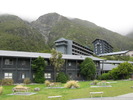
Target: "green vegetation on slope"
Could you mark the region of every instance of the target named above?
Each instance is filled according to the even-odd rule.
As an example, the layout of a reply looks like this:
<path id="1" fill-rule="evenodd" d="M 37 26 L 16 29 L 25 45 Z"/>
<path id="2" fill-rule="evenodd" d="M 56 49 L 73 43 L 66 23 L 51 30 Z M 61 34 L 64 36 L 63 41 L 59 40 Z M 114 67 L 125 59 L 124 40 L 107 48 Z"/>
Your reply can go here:
<path id="1" fill-rule="evenodd" d="M 85 46 L 87 46 L 93 49 L 93 45 L 92 42 L 97 38 L 106 40 L 108 42 L 114 47 L 114 51 L 123 50 L 129 50 L 133 49 L 133 39 L 123 36 L 119 34 L 106 29 L 98 26 L 90 22 L 78 19 L 69 19 L 56 13 L 52 13 L 41 16 L 36 21 L 29 23 L 23 20 L 16 16 L 10 15 L 4 15 L 0 16 L 0 49 L 6 50 L 10 50 L 29 51 L 41 51 L 43 52 L 48 51 L 48 53 L 50 49 L 54 47 L 54 41 L 62 37 L 66 38 L 67 39 L 73 40 Z"/>
<path id="2" fill-rule="evenodd" d="M 19 18 L 20 17 L 9 15 L 2 15 L 4 16 L 0 16 L 0 49 L 3 50 L 11 50 L 28 51 L 41 51 L 45 49 L 45 44 L 44 46 L 45 42 L 44 39 L 41 34 L 34 29 L 29 25 L 30 24 L 26 22 Z"/>
<path id="3" fill-rule="evenodd" d="M 86 24 L 87 22 L 86 21 L 84 25 L 84 21 L 77 19 L 76 20 L 72 19 L 74 20 L 66 20 L 58 22 L 57 24 L 52 27 L 50 34 L 50 40 L 52 40 L 51 43 L 52 45 L 52 42 L 61 37 L 62 37 L 73 40 L 85 46 L 87 46 L 93 48 L 93 44 L 92 43 L 95 39 L 99 38 L 105 40 L 111 44 L 114 48 L 114 51 L 121 50 L 133 49 L 133 40 L 119 34 L 106 29 L 100 27 L 95 25 L 96 24 L 93 24 L 89 22 L 88 23 L 88 24 Z M 78 20 L 78 23 L 77 21 Z"/>

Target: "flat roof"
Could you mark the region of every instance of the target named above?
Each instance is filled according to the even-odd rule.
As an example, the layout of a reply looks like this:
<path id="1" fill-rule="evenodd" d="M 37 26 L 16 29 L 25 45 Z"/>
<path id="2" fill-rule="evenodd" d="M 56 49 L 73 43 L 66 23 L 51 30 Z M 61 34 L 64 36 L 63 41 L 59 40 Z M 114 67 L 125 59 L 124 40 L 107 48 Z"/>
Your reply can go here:
<path id="1" fill-rule="evenodd" d="M 125 61 L 113 60 L 108 60 L 104 61 L 104 64 L 118 64 L 126 62 L 133 64 L 133 62 L 131 61 Z"/>
<path id="2" fill-rule="evenodd" d="M 103 66 L 103 71 L 108 71 L 112 70 L 112 69 L 117 67 L 119 65 L 114 64 L 116 65 L 112 64 L 103 64 L 105 65 L 100 64 L 100 68 L 101 70 Z"/>
<path id="3" fill-rule="evenodd" d="M 7 57 L 16 57 L 31 58 L 38 58 L 40 56 L 44 58 L 48 58 L 48 60 L 51 56 L 51 54 L 49 53 L 44 53 L 30 52 L 16 51 L 12 51 L 0 50 L 0 56 Z M 101 59 L 93 56 L 89 56 L 77 55 L 71 55 L 61 54 L 64 56 L 61 58 L 65 59 L 76 60 L 83 60 L 88 57 L 89 58 L 90 58 L 95 61 L 102 61 L 105 59 Z"/>
<path id="4" fill-rule="evenodd" d="M 127 50 L 125 51 L 114 52 L 108 53 L 100 54 L 97 56 L 104 56 L 117 55 L 126 53 L 130 50 Z"/>

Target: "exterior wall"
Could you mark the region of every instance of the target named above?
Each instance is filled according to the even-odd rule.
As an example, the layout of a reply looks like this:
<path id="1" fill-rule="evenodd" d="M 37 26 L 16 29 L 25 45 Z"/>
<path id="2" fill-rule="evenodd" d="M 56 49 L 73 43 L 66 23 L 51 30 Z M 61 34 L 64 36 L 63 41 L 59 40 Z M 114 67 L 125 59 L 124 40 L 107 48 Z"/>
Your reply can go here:
<path id="1" fill-rule="evenodd" d="M 56 50 L 62 52 L 63 54 L 67 54 L 66 46 L 64 45 L 65 46 L 60 46 L 56 47 Z"/>
<path id="2" fill-rule="evenodd" d="M 24 77 L 25 78 L 29 78 L 32 79 L 31 76 L 31 69 L 30 58 L 20 58 L 6 57 L 1 57 L 0 60 L 0 69 L 1 67 L 0 72 L 0 79 L 3 79 L 4 78 L 6 73 L 12 73 L 12 78 L 14 81 L 15 82 L 23 82 Z M 12 63 L 10 64 L 6 64 L 6 60 L 8 59 L 11 60 Z"/>
<path id="3" fill-rule="evenodd" d="M 68 52 L 67 47 L 68 49 L 68 42 L 66 41 L 60 41 L 62 42 L 58 42 L 55 44 L 56 50 L 62 52 L 63 54 L 67 54 Z"/>
<path id="4" fill-rule="evenodd" d="M 98 39 L 93 42 L 94 48 L 94 53 L 97 55 L 101 54 L 106 53 L 112 52 L 113 50 L 112 46 L 105 41 L 103 40 Z"/>
<path id="5" fill-rule="evenodd" d="M 55 42 L 56 50 L 62 52 L 64 54 L 78 55 L 93 55 L 93 51 L 88 48 L 77 43 L 71 40 L 64 39 L 66 40 L 57 41 Z"/>
<path id="6" fill-rule="evenodd" d="M 10 57 L 0 57 L 0 80 L 4 78 L 5 78 L 5 73 L 12 73 L 12 79 L 13 79 L 15 83 L 22 83 L 25 78 L 31 78 L 29 79 L 33 80 L 34 74 L 34 72 L 31 67 L 31 61 L 35 59 L 30 58 Z M 84 76 L 83 78 L 79 73 L 80 68 L 79 66 L 82 61 L 80 60 L 65 60 L 65 63 L 61 70 L 63 72 L 70 76 L 70 79 L 77 80 L 84 80 Z M 54 67 L 50 65 L 49 59 L 44 59 L 47 61 L 48 65 L 48 67 L 47 65 L 44 73 L 46 74 L 46 73 L 50 74 L 50 78 L 45 78 L 48 80 L 53 80 L 54 78 Z M 11 59 L 11 60 L 13 63 L 9 65 L 6 65 L 5 63 L 6 59 Z M 99 67 L 99 61 L 97 62 L 95 62 L 97 66 L 97 75 L 100 75 L 99 69 L 100 65 Z"/>

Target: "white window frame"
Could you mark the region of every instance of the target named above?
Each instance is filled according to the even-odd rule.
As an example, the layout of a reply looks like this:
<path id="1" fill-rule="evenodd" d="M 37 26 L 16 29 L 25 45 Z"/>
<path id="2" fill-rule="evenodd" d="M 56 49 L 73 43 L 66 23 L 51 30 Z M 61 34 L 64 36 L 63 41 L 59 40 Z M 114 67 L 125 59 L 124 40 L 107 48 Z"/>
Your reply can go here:
<path id="1" fill-rule="evenodd" d="M 51 77 L 51 73 L 44 73 L 44 76 L 46 79 L 50 79 Z"/>
<path id="2" fill-rule="evenodd" d="M 72 66 L 71 61 L 70 63 L 69 61 L 68 66 Z"/>
<path id="3" fill-rule="evenodd" d="M 24 79 L 25 79 L 25 73 L 22 73 L 21 78 Z"/>
<path id="4" fill-rule="evenodd" d="M 8 78 L 12 79 L 13 77 L 13 73 L 7 73 L 9 72 L 5 73 L 4 74 L 4 78 Z"/>
<path id="5" fill-rule="evenodd" d="M 13 60 L 11 59 L 5 59 L 5 65 L 13 65 Z"/>

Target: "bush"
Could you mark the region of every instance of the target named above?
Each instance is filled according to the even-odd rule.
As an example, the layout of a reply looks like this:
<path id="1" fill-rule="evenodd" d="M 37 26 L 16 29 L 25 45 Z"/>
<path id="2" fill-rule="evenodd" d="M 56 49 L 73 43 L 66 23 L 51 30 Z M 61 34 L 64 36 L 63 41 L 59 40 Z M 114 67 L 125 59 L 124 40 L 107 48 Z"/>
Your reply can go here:
<path id="1" fill-rule="evenodd" d="M 38 58 L 32 61 L 32 68 L 34 71 L 34 76 L 35 74 L 34 81 L 34 82 L 39 83 L 44 83 L 45 79 L 44 77 L 44 73 L 46 65 L 46 61 L 44 60 L 45 59 L 39 56 Z"/>
<path id="2" fill-rule="evenodd" d="M 30 84 L 31 82 L 32 81 L 28 78 L 25 78 L 23 82 L 25 84 Z"/>
<path id="3" fill-rule="evenodd" d="M 66 74 L 62 72 L 60 72 L 56 78 L 57 83 L 58 82 L 65 83 L 68 81 L 68 78 Z"/>
<path id="4" fill-rule="evenodd" d="M 68 81 L 65 85 L 65 88 L 79 88 L 80 87 L 78 83 L 78 81 L 70 80 L 72 81 Z"/>
<path id="5" fill-rule="evenodd" d="M 46 80 L 45 83 L 46 86 L 50 86 L 51 82 L 50 84 L 50 81 Z"/>
<path id="6" fill-rule="evenodd" d="M 0 87 L 0 96 L 3 92 L 3 87 Z"/>
<path id="7" fill-rule="evenodd" d="M 14 82 L 13 79 L 10 79 L 6 78 L 8 79 L 3 79 L 2 81 L 2 85 L 13 85 Z"/>
<path id="8" fill-rule="evenodd" d="M 110 73 L 103 73 L 100 77 L 101 80 L 106 80 L 111 79 L 111 77 Z"/>
<path id="9" fill-rule="evenodd" d="M 95 78 L 96 69 L 96 65 L 95 64 L 91 58 L 85 58 L 85 59 L 80 65 L 80 74 L 82 74 L 87 80 L 91 80 Z"/>
<path id="10" fill-rule="evenodd" d="M 98 81 L 99 80 L 95 80 L 91 83 L 89 84 L 91 85 L 97 85 Z"/>
<path id="11" fill-rule="evenodd" d="M 44 83 L 45 79 L 44 76 L 45 75 L 39 72 L 38 72 L 36 73 L 35 74 L 34 82 L 39 83 Z M 40 74 L 39 75 L 39 73 L 40 73 Z"/>
<path id="12" fill-rule="evenodd" d="M 99 86 L 104 86 L 111 85 L 105 81 L 102 81 L 96 84 Z"/>

